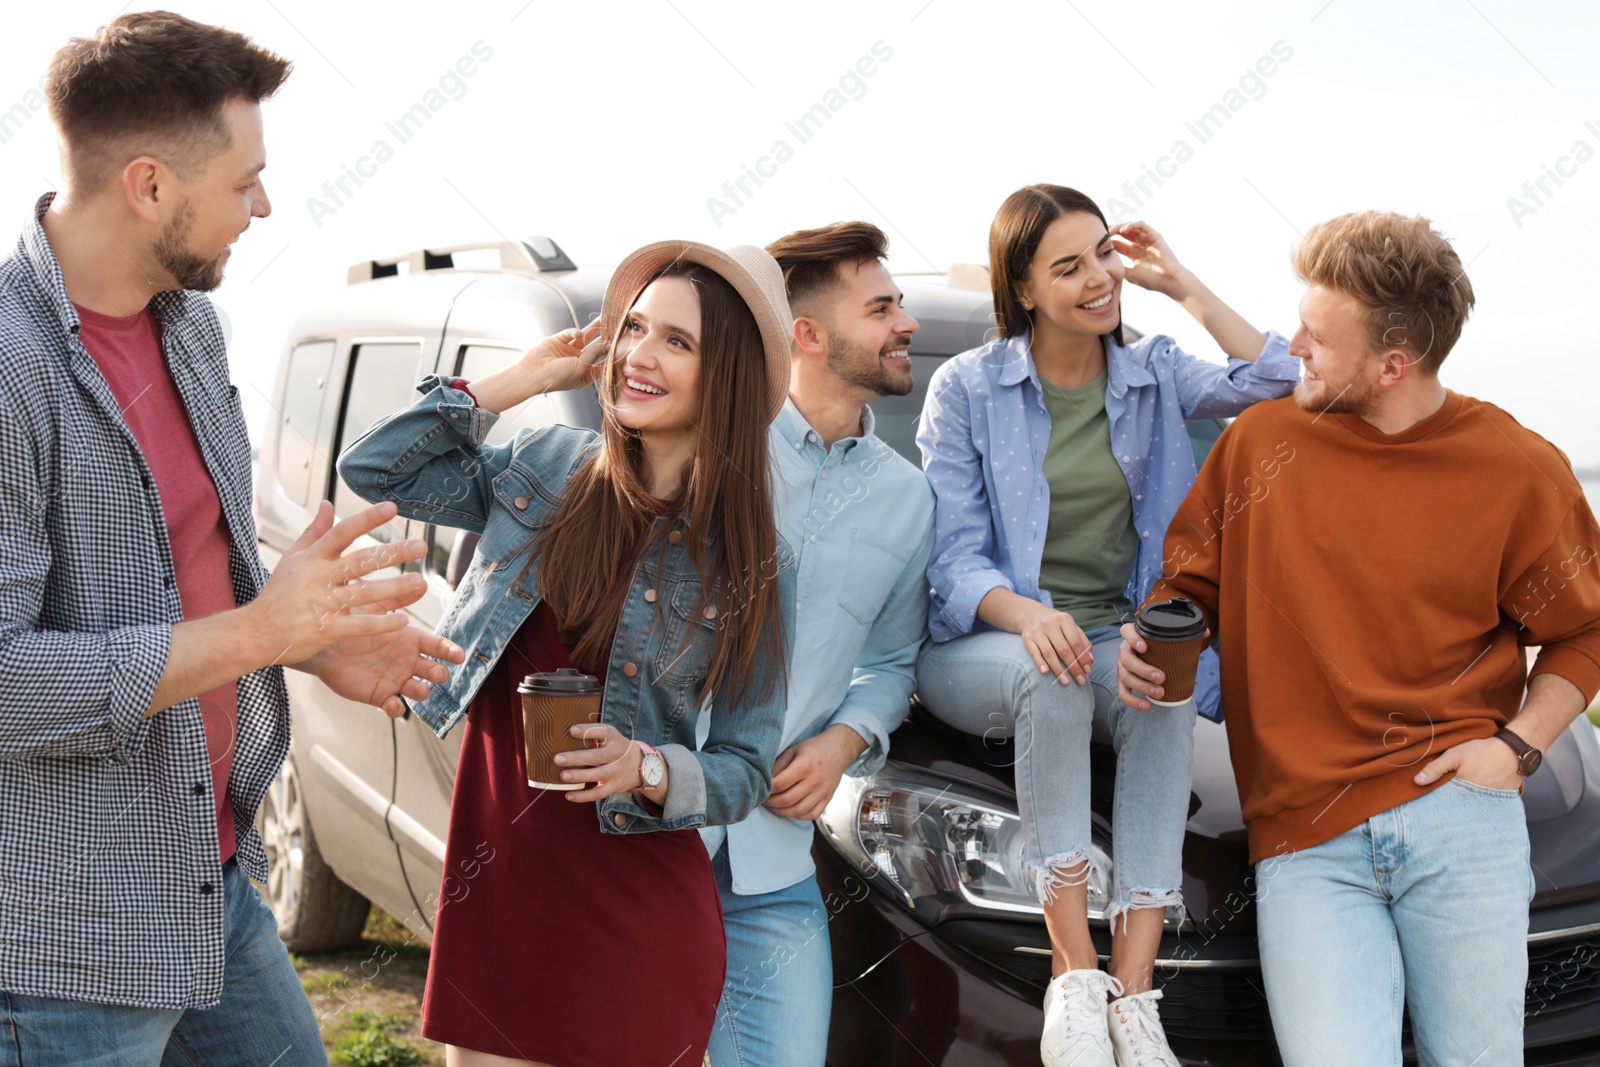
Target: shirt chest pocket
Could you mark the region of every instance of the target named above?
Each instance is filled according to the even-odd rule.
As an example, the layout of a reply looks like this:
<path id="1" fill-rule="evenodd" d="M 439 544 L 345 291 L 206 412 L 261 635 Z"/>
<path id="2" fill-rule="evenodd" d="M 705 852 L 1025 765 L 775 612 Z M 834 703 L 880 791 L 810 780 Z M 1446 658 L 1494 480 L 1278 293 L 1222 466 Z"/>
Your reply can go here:
<path id="1" fill-rule="evenodd" d="M 483 536 L 477 551 L 486 560 L 493 563 L 502 563 L 524 553 L 531 544 L 548 504 L 537 488 L 531 475 L 516 466 L 511 466 L 497 476 L 493 481 L 494 499 L 486 518 Z"/>
<path id="2" fill-rule="evenodd" d="M 848 554 L 842 571 L 837 603 L 851 617 L 864 626 L 870 626 L 880 614 L 903 570 L 909 556 L 905 547 L 857 527 L 852 531 Z"/>
<path id="3" fill-rule="evenodd" d="M 721 621 L 717 608 L 711 601 L 700 607 L 701 586 L 694 580 L 676 583 L 661 613 L 664 624 L 663 638 L 656 657 L 655 678 L 658 684 L 673 687 L 698 685 L 709 672 L 717 627 Z"/>

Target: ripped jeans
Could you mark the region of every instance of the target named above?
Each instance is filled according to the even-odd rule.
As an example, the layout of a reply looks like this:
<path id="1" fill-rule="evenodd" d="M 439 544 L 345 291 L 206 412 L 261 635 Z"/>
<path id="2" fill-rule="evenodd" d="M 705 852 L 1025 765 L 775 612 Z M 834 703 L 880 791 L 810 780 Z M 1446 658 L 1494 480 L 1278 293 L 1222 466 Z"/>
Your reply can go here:
<path id="1" fill-rule="evenodd" d="M 1113 806 L 1113 881 L 1109 921 L 1135 908 L 1168 907 L 1174 920 L 1182 916 L 1181 855 L 1192 781 L 1194 702 L 1142 711 L 1130 709 L 1116 697 L 1116 662 L 1121 640 L 1117 626 L 1087 630 L 1095 654 L 1088 687 L 1069 680 L 1065 686 L 1038 670 L 1017 633 L 988 631 L 923 646 L 916 669 L 917 690 L 925 707 L 940 720 L 964 732 L 985 737 L 1014 737 L 1016 794 L 1024 833 L 1024 860 L 1042 903 L 1052 902 L 1056 890 L 1067 883 L 1061 873 L 1087 860 L 1091 841 L 1090 792 L 1090 741 L 1109 742 L 1118 755 Z"/>

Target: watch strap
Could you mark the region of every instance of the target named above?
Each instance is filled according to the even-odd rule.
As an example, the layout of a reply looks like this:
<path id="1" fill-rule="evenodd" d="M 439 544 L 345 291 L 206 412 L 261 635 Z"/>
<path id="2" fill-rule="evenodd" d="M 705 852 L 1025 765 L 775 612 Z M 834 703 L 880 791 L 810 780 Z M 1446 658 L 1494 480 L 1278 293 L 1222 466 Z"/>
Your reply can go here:
<path id="1" fill-rule="evenodd" d="M 1537 770 L 1542 761 L 1542 753 L 1508 728 L 1501 726 L 1493 736 L 1509 746 L 1517 756 L 1521 772 L 1525 777 Z"/>
<path id="2" fill-rule="evenodd" d="M 659 750 L 649 744 L 635 738 L 632 743 L 641 750 L 641 778 L 643 778 L 643 761 L 648 761 L 650 757 L 654 756 L 661 767 L 664 775 L 664 757 L 660 756 Z M 659 784 L 659 780 L 655 783 L 645 782 L 646 787 L 653 788 Z"/>

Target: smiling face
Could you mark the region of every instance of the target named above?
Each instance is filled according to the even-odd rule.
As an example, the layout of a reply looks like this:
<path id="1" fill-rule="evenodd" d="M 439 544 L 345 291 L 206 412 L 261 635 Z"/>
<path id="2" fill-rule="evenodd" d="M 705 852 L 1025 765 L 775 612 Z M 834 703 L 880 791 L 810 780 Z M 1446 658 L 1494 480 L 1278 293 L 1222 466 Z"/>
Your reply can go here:
<path id="1" fill-rule="evenodd" d="M 1312 412 L 1346 412 L 1362 415 L 1369 413 L 1380 398 L 1379 379 L 1384 367 L 1381 353 L 1373 352 L 1367 342 L 1364 323 L 1349 299 L 1332 290 L 1313 285 L 1304 293 L 1299 306 L 1301 324 L 1290 342 L 1289 352 L 1304 362 L 1302 381 L 1295 387 L 1294 398 L 1300 409 Z"/>
<path id="2" fill-rule="evenodd" d="M 702 321 L 700 301 L 693 284 L 681 276 L 663 276 L 648 284 L 626 316 L 615 353 L 616 371 L 613 410 L 620 424 L 658 441 L 694 435 L 701 407 Z"/>
<path id="3" fill-rule="evenodd" d="M 829 341 L 827 368 L 842 381 L 868 393 L 870 398 L 908 395 L 914 384 L 909 352 L 910 341 L 920 324 L 903 309 L 903 294 L 881 261 L 869 260 L 839 266 L 840 283 L 832 293 L 833 303 L 823 323 Z"/>
<path id="4" fill-rule="evenodd" d="M 223 106 L 221 116 L 228 133 L 228 148 L 212 156 L 189 180 L 174 175 L 169 183 L 176 201 L 150 251 L 156 263 L 176 288 L 209 291 L 219 286 L 233 244 L 255 218 L 265 218 L 272 210 L 259 175 L 265 166 L 265 149 L 260 105 L 235 100 Z"/>
<path id="5" fill-rule="evenodd" d="M 1018 293 L 1038 329 L 1043 327 L 1068 336 L 1101 335 L 1112 332 L 1120 320 L 1120 292 L 1125 272 L 1124 264 L 1112 246 L 1111 237 L 1104 223 L 1092 213 L 1074 212 L 1060 216 L 1046 228 Z"/>

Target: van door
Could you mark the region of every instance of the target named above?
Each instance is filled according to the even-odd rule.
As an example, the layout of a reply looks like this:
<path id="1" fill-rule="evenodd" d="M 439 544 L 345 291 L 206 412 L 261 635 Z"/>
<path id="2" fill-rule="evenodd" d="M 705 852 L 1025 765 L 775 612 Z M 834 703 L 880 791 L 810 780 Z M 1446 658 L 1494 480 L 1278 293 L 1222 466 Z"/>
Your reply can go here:
<path id="1" fill-rule="evenodd" d="M 295 759 L 319 851 L 341 879 L 393 914 L 404 914 L 413 906 L 386 820 L 394 789 L 394 723 L 380 709 L 339 697 L 313 677 L 293 670 L 287 672 L 295 718 Z M 423 349 L 420 337 L 355 339 L 339 343 L 330 378 L 309 367 L 304 379 L 331 391 L 325 417 L 332 429 L 325 452 L 290 445 L 287 468 L 277 471 L 287 494 L 307 502 L 308 512 L 330 485 L 336 516 L 341 519 L 368 506 L 333 471 L 336 456 L 381 417 L 409 404 Z M 405 538 L 408 524 L 398 518 L 356 541 L 353 551 Z M 286 418 L 293 422 L 299 409 L 312 407 L 286 398 Z M 373 577 L 393 577 L 399 569 L 376 571 Z M 290 385 L 297 380 L 295 364 L 290 364 Z"/>

